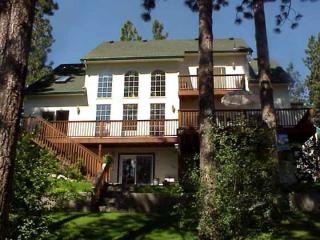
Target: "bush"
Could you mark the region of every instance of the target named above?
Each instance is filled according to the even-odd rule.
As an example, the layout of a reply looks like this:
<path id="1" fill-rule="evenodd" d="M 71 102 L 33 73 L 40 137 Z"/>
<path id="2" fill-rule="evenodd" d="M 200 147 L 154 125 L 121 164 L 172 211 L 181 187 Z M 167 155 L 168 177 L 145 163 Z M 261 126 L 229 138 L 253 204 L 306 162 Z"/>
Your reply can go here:
<path id="1" fill-rule="evenodd" d="M 248 127 L 244 122 L 236 127 L 216 127 L 211 132 L 216 151 L 214 158 L 217 166 L 216 173 L 211 174 L 215 179 L 216 186 L 214 196 L 210 197 L 216 213 L 216 218 L 200 216 L 203 197 L 205 194 L 205 190 L 200 183 L 200 171 L 198 167 L 199 156 L 197 155 L 186 160 L 187 164 L 186 174 L 180 179 L 181 191 L 181 199 L 176 207 L 176 213 L 182 218 L 182 222 L 189 222 L 190 226 L 195 225 L 202 229 L 206 229 L 214 224 L 218 232 L 219 239 L 241 239 L 250 236 L 254 236 L 260 232 L 268 230 L 272 227 L 271 216 L 274 197 L 272 185 L 273 181 L 273 175 L 275 166 L 273 157 L 274 153 L 273 138 L 268 130 L 261 128 L 256 128 Z"/>
<path id="2" fill-rule="evenodd" d="M 13 186 L 14 194 L 11 207 L 10 226 L 8 239 L 44 239 L 44 237 L 47 232 L 48 220 L 44 214 L 45 195 L 53 185 L 54 181 L 49 176 L 58 169 L 58 162 L 54 156 L 31 141 L 32 134 L 22 133 L 17 145 L 17 152 L 15 164 L 14 182 Z"/>
<path id="3" fill-rule="evenodd" d="M 272 185 L 273 181 L 273 175 L 275 167 L 273 158 L 275 149 L 273 147 L 273 137 L 269 131 L 262 128 L 251 128 L 243 124 L 238 127 L 232 127 L 216 128 L 213 133 L 213 139 L 216 149 L 215 161 L 217 162 L 216 183 L 216 188 L 215 195 L 213 199 L 217 214 L 217 227 L 221 239 L 231 239 L 250 234 L 264 230 L 270 225 L 272 208 L 274 197 Z"/>

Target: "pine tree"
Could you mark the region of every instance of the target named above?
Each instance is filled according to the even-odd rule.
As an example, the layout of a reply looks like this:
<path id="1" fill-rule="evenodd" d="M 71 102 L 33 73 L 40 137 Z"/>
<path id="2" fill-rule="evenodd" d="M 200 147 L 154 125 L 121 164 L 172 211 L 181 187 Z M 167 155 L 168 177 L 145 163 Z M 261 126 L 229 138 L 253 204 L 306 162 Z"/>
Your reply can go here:
<path id="1" fill-rule="evenodd" d="M 154 20 L 153 25 L 152 23 L 152 27 L 153 39 L 156 40 L 160 40 L 167 39 L 168 37 L 168 33 L 163 34 L 163 30 L 164 30 L 163 24 L 159 21 L 158 20 Z"/>
<path id="2" fill-rule="evenodd" d="M 58 5 L 52 0 L 42 0 L 37 2 L 36 7 L 35 19 L 34 22 L 32 35 L 31 50 L 28 61 L 28 73 L 27 77 L 26 84 L 30 84 L 48 74 L 52 70 L 51 67 L 52 63 L 47 64 L 47 55 L 51 50 L 50 48 L 54 41 L 52 34 L 52 27 L 50 21 L 47 17 L 53 15 L 54 11 L 58 9 Z"/>
<path id="3" fill-rule="evenodd" d="M 12 188 L 16 148 L 23 96 L 23 89 L 25 85 L 27 70 L 27 62 L 30 49 L 31 41 L 32 28 L 35 11 L 35 0 L 0 0 L 0 92 L 0 179 L 0 240 L 5 239 L 8 221 L 10 200 L 12 192 Z"/>
<path id="4" fill-rule="evenodd" d="M 290 101 L 294 103 L 302 103 L 306 104 L 308 100 L 308 94 L 305 88 L 305 81 L 302 80 L 301 77 L 300 73 L 296 70 L 293 64 L 293 63 L 290 62 L 286 70 L 289 75 L 290 75 L 291 79 L 290 86 L 289 84 L 289 89 Z"/>
<path id="5" fill-rule="evenodd" d="M 304 62 L 306 66 L 309 70 L 310 71 L 307 77 L 306 82 L 309 90 L 310 98 L 309 98 L 311 103 L 318 111 L 317 110 L 316 122 L 319 127 L 320 123 L 320 116 L 319 112 L 320 108 L 320 34 L 319 32 L 317 36 L 311 36 L 309 39 L 307 48 L 305 52 L 306 52 L 306 57 L 304 60 Z"/>
<path id="6" fill-rule="evenodd" d="M 120 40 L 123 41 L 141 41 L 142 39 L 142 38 L 138 33 L 137 29 L 136 28 L 131 21 L 126 21 L 122 27 L 121 29 L 121 33 Z"/>

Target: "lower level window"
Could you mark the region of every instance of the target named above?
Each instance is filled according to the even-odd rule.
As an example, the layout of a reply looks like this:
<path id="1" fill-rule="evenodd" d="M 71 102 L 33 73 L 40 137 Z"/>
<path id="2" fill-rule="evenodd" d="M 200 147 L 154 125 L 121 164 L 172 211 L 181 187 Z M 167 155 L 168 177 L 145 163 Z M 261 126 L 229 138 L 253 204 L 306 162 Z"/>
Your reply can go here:
<path id="1" fill-rule="evenodd" d="M 109 132 L 108 134 L 107 121 L 109 121 L 110 120 L 111 106 L 110 104 L 98 104 L 96 107 L 96 136 L 108 136 Z"/>
<path id="2" fill-rule="evenodd" d="M 151 104 L 150 107 L 150 135 L 153 136 L 160 136 L 164 135 L 165 131 L 165 104 Z"/>
<path id="3" fill-rule="evenodd" d="M 136 131 L 137 129 L 137 117 L 138 105 L 136 104 L 124 104 L 123 107 L 123 121 L 122 130 L 125 131 Z"/>
<path id="4" fill-rule="evenodd" d="M 119 175 L 120 173 L 119 180 L 120 180 L 122 184 L 150 184 L 152 183 L 153 175 L 153 155 L 151 154 L 144 154 L 140 155 L 120 155 L 119 164 L 120 164 Z"/>

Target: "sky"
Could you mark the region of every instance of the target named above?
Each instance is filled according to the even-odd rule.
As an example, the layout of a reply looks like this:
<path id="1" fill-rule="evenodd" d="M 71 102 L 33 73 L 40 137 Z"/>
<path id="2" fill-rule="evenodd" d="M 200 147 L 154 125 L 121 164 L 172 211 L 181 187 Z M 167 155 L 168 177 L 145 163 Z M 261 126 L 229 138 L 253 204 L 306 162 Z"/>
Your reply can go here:
<path id="1" fill-rule="evenodd" d="M 59 5 L 59 10 L 50 18 L 53 28 L 53 36 L 55 39 L 51 52 L 48 57 L 48 61 L 53 63 L 54 66 L 64 63 L 78 63 L 82 57 L 99 44 L 105 41 L 119 40 L 121 27 L 126 20 L 133 22 L 143 39 L 152 39 L 152 26 L 151 22 L 144 22 L 141 18 L 141 14 L 143 10 L 141 6 L 141 0 L 55 0 Z M 269 3 L 265 6 L 267 21 L 268 34 L 270 57 L 278 62 L 282 67 L 286 68 L 291 61 L 303 77 L 307 75 L 308 71 L 304 65 L 303 60 L 308 39 L 312 35 L 317 35 L 320 31 L 320 1 L 316 2 L 302 2 L 299 0 L 292 0 L 294 11 L 301 13 L 303 17 L 299 24 L 298 28 L 292 30 L 289 23 L 282 26 L 280 34 L 274 33 L 275 21 L 274 17 L 279 11 L 279 3 Z M 152 18 L 157 19 L 164 24 L 165 32 L 169 32 L 169 39 L 193 39 L 198 37 L 198 18 L 197 14 L 192 12 L 183 4 L 184 0 L 158 0 L 157 8 L 152 13 Z M 254 51 L 253 57 L 255 57 L 255 46 L 253 21 L 246 20 L 240 25 L 235 25 L 234 22 L 236 14 L 235 8 L 236 4 L 240 0 L 230 0 L 229 6 L 213 13 L 213 32 L 214 38 L 227 38 L 232 37 L 243 38 Z"/>

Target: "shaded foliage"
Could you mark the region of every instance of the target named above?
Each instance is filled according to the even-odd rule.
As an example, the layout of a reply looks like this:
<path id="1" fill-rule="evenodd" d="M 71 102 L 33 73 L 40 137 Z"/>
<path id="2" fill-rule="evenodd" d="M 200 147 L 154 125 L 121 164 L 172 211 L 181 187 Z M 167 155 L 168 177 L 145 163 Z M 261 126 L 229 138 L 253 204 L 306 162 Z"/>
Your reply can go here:
<path id="1" fill-rule="evenodd" d="M 31 135 L 26 133 L 22 133 L 17 145 L 16 166 L 14 177 L 14 196 L 11 205 L 10 230 L 8 233 L 10 239 L 44 239 L 48 229 L 47 228 L 49 222 L 44 213 L 44 207 L 45 203 L 44 198 L 46 193 L 52 188 L 53 181 L 48 177 L 58 169 L 58 163 L 55 157 L 31 141 Z"/>
<path id="2" fill-rule="evenodd" d="M 273 202 L 275 195 L 272 188 L 274 169 L 275 166 L 272 157 L 274 149 L 272 145 L 273 138 L 269 131 L 263 128 L 256 128 L 248 127 L 245 123 L 235 127 L 216 127 L 211 134 L 216 149 L 215 156 L 215 161 L 217 161 L 217 171 L 215 175 L 216 181 L 216 190 L 214 195 L 210 196 L 210 201 L 213 201 L 217 214 L 214 223 L 218 231 L 218 239 L 244 239 L 249 236 L 254 236 L 262 232 L 272 231 L 273 225 L 272 216 Z M 195 159 L 187 159 L 187 167 L 186 172 L 181 181 L 181 198 L 176 208 L 178 214 L 189 226 L 207 224 L 205 221 L 199 222 L 199 208 L 201 208 L 201 200 L 205 195 L 199 179 L 200 171 L 197 162 L 199 158 L 196 155 Z"/>
<path id="3" fill-rule="evenodd" d="M 297 179 L 301 182 L 307 182 L 311 183 L 317 181 L 319 181 L 320 177 L 320 143 L 319 141 L 315 141 L 315 139 L 311 138 L 305 143 L 301 146 L 300 145 L 294 146 L 294 157 L 296 162 L 297 168 Z"/>

